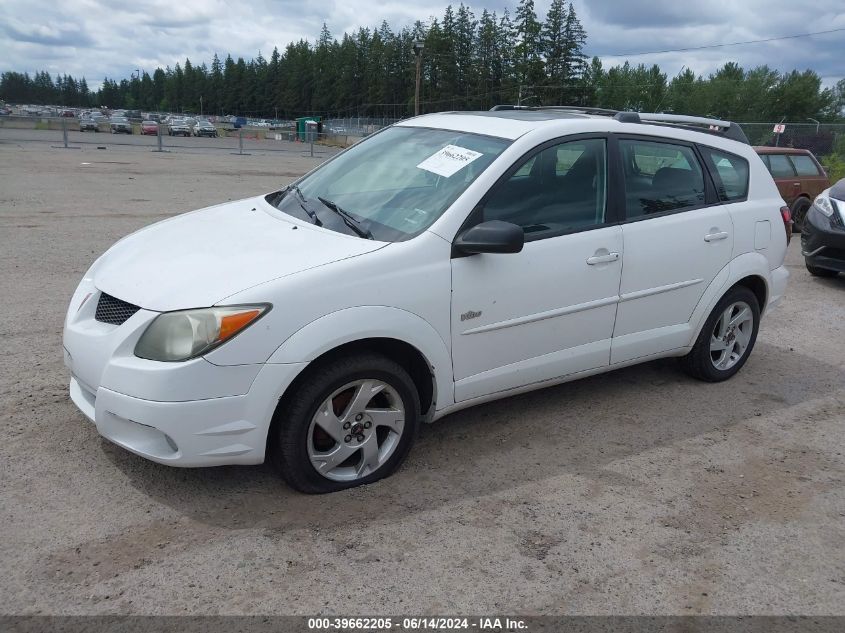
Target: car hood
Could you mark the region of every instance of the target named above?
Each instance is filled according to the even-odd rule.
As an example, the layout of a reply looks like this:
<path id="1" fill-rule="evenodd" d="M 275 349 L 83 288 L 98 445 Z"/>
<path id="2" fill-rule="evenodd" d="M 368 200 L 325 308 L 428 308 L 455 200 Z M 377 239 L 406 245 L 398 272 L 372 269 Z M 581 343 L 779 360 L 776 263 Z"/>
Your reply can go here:
<path id="1" fill-rule="evenodd" d="M 162 311 L 212 306 L 236 293 L 271 280 L 379 249 L 387 244 L 331 231 L 300 221 L 277 210 L 260 197 L 228 203 L 173 217 L 140 230 L 116 243 L 93 265 L 91 273 L 96 287 L 106 293 L 149 310 Z"/>

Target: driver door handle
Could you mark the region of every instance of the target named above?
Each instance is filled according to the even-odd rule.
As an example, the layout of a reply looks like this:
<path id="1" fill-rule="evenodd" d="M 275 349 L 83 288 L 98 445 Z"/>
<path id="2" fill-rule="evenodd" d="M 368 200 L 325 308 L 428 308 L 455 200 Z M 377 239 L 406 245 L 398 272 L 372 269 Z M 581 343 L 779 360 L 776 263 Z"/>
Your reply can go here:
<path id="1" fill-rule="evenodd" d="M 710 242 L 722 240 L 728 238 L 728 232 L 718 232 L 716 233 L 712 233 L 705 235 L 704 239 L 706 242 Z"/>
<path id="2" fill-rule="evenodd" d="M 585 261 L 589 265 L 594 265 L 603 263 L 607 263 L 619 260 L 619 252 L 611 252 L 603 255 L 595 255 L 590 257 Z"/>

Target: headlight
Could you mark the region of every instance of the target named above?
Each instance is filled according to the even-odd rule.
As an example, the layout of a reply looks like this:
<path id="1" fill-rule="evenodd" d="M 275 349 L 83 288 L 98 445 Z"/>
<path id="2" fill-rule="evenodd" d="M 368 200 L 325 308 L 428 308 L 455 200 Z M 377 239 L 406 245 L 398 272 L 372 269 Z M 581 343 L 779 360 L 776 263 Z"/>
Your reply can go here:
<path id="1" fill-rule="evenodd" d="M 139 340 L 135 348 L 135 355 L 141 358 L 159 361 L 183 361 L 203 355 L 230 339 L 257 320 L 271 308 L 267 304 L 204 308 L 164 313 L 157 316 L 147 328 Z"/>
<path id="2" fill-rule="evenodd" d="M 828 217 L 832 217 L 837 210 L 834 201 L 826 194 L 822 193 L 816 197 L 814 203 L 818 210 Z"/>

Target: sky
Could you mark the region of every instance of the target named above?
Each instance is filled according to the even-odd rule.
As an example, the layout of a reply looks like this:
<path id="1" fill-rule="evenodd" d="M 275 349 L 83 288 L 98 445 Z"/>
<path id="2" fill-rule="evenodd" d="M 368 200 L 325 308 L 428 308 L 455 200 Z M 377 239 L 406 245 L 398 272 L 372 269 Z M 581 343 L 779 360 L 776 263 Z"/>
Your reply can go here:
<path id="1" fill-rule="evenodd" d="M 324 21 L 335 38 L 361 27 L 376 27 L 385 19 L 393 29 L 442 16 L 447 4 L 432 0 L 399 1 L 395 0 L 252 0 L 244 3 L 238 0 L 108 0 L 4 0 L 0 5 L 0 71 L 34 72 L 40 70 L 86 78 L 91 88 L 98 88 L 104 77 L 123 79 L 139 68 L 150 73 L 157 67 L 173 66 L 189 57 L 193 63 L 210 62 L 215 51 L 224 60 L 226 53 L 251 59 L 260 51 L 267 58 L 276 45 L 281 51 L 290 41 L 316 40 Z M 587 55 L 599 55 L 606 67 L 628 59 L 631 63 L 656 63 L 672 77 L 685 67 L 705 76 L 729 60 L 746 67 L 767 64 L 781 71 L 814 69 L 829 87 L 845 76 L 845 31 L 800 38 L 708 49 L 645 55 L 637 53 L 729 43 L 845 28 L 845 0 L 574 0 L 574 6 L 588 34 Z M 485 7 L 500 14 L 506 6 L 513 13 L 517 1 L 482 0 L 468 3 L 477 17 Z M 551 0 L 535 0 L 537 12 L 542 20 Z"/>

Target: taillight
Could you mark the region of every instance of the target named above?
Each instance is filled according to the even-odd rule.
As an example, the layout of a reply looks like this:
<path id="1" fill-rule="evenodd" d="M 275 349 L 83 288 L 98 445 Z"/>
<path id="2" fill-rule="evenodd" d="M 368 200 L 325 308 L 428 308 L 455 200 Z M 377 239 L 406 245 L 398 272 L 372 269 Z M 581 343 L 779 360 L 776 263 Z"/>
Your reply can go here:
<path id="1" fill-rule="evenodd" d="M 787 244 L 789 244 L 792 236 L 792 228 L 793 222 L 790 210 L 787 206 L 783 206 L 780 210 L 786 232 Z"/>

